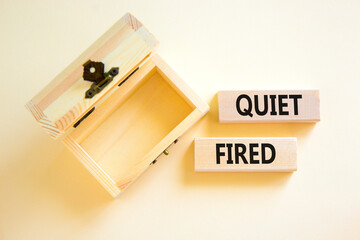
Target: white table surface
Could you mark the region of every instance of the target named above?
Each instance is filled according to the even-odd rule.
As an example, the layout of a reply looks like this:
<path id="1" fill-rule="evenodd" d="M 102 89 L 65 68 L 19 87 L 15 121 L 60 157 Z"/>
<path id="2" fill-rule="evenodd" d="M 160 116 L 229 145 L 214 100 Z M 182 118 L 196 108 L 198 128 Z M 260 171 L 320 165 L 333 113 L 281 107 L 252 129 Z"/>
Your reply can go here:
<path id="1" fill-rule="evenodd" d="M 0 172 L 0 239 L 8 240 L 17 239 L 229 239 L 360 239 L 360 181 L 359 130 L 360 32 L 360 1 L 98 1 L 0 1 L 0 3 L 0 109 L 1 113 Z M 23 105 L 127 11 L 133 13 L 161 41 L 157 51 L 168 63 L 211 107 L 209 114 L 184 135 L 168 156 L 163 157 L 116 200 L 105 191 L 60 141 L 53 141 L 37 124 Z M 194 173 L 193 140 L 195 136 L 210 137 L 298 137 L 298 172 L 292 173 Z M 227 89 L 278 89 L 319 88 L 321 101 L 321 122 L 314 124 L 221 124 L 217 122 L 217 91 Z"/>

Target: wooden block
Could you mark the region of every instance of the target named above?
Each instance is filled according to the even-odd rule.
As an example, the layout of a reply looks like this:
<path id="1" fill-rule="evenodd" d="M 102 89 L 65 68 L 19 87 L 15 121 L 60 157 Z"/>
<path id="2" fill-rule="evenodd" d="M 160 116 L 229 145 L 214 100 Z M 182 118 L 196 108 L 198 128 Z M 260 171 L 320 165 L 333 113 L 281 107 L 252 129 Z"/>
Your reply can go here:
<path id="1" fill-rule="evenodd" d="M 221 123 L 257 122 L 313 122 L 320 121 L 320 107 L 319 90 L 313 90 L 256 90 L 234 91 L 218 91 L 219 121 Z"/>
<path id="2" fill-rule="evenodd" d="M 200 172 L 288 172 L 297 170 L 297 138 L 195 138 L 195 171 Z"/>

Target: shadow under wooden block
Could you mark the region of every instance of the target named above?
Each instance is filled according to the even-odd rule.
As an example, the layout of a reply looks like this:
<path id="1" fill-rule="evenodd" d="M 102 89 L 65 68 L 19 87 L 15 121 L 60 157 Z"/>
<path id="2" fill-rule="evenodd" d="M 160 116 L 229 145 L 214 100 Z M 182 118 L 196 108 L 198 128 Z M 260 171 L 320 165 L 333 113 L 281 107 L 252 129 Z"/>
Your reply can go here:
<path id="1" fill-rule="evenodd" d="M 11 187 L 11 191 L 7 193 L 5 201 L 13 201 L 16 199 L 22 199 L 20 209 L 27 209 L 35 204 L 50 203 L 54 204 L 62 209 L 71 216 L 78 216 L 95 210 L 100 209 L 110 203 L 113 199 L 101 186 L 86 170 L 70 151 L 66 150 L 60 142 L 49 141 L 49 137 L 45 134 L 35 128 L 29 128 L 26 125 L 22 126 L 25 133 L 22 140 L 18 142 L 20 151 L 12 151 L 8 157 L 12 159 L 11 163 L 4 168 L 4 177 Z M 29 121 L 29 126 L 36 123 Z"/>
<path id="2" fill-rule="evenodd" d="M 70 213 L 76 216 L 105 206 L 113 201 L 113 199 L 104 189 L 83 166 L 69 150 L 64 149 L 52 162 L 44 172 L 42 178 L 44 181 L 39 182 L 39 187 L 44 189 L 44 193 L 55 198 L 68 209 Z"/>

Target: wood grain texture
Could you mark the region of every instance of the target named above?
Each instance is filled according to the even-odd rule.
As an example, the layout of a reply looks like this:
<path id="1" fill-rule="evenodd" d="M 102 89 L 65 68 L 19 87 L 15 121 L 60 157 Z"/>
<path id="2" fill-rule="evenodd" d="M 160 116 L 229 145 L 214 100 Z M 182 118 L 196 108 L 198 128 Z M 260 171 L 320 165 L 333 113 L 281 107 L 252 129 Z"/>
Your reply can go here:
<path id="1" fill-rule="evenodd" d="M 102 185 L 109 191 L 112 196 L 116 196 L 126 188 L 139 177 L 160 154 L 205 114 L 209 109 L 208 105 L 201 100 L 185 83 L 156 53 L 148 59 L 128 80 L 114 90 L 108 98 L 98 106 L 94 112 L 64 138 L 64 144 L 69 147 Z"/>
<path id="2" fill-rule="evenodd" d="M 313 122 L 320 121 L 320 107 L 319 90 L 313 89 L 307 90 L 250 90 L 228 91 L 218 91 L 219 123 L 263 122 Z"/>
<path id="3" fill-rule="evenodd" d="M 105 173 L 98 164 L 94 161 L 91 158 L 84 150 L 81 146 L 80 146 L 68 136 L 63 139 L 63 142 L 68 148 L 82 163 L 86 168 L 96 179 L 111 195 L 111 196 L 116 197 L 120 194 L 120 190 L 117 186 L 115 182 L 108 176 L 106 172 Z"/>
<path id="4" fill-rule="evenodd" d="M 297 138 L 195 138 L 195 171 L 200 172 L 280 172 L 297 171 Z M 273 151 L 271 150 L 271 146 L 273 146 Z"/>
<path id="5" fill-rule="evenodd" d="M 156 46 L 158 42 L 144 26 L 131 14 L 127 13 L 82 54 L 63 71 L 36 96 L 27 104 L 27 107 L 41 125 L 51 136 L 56 138 L 65 132 L 102 98 L 127 76 L 150 55 L 152 51 Z M 85 99 L 85 93 L 92 83 L 82 79 L 83 65 L 89 59 L 96 61 L 102 61 L 105 65 L 105 71 L 107 71 L 112 67 L 120 67 L 119 73 L 109 85 L 101 92 L 90 99 Z"/>

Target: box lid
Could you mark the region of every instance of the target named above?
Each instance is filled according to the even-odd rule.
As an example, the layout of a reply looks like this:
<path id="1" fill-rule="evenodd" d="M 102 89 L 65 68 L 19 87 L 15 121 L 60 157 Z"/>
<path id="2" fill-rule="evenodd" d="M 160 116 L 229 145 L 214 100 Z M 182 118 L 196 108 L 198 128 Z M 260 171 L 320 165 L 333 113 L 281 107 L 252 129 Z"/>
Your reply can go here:
<path id="1" fill-rule="evenodd" d="M 37 95 L 30 101 L 26 105 L 36 119 L 50 136 L 56 138 L 63 134 L 78 121 L 99 101 L 130 74 L 149 56 L 156 46 L 158 42 L 150 32 L 132 15 L 127 13 L 74 61 L 64 70 L 59 74 Z M 105 86 L 103 90 L 96 94 L 91 98 L 85 97 L 85 93 L 91 88 L 93 82 L 84 80 L 83 76 L 85 65 L 88 61 L 103 62 L 105 75 L 111 68 L 118 68 L 118 73 L 112 77 L 112 81 Z"/>

